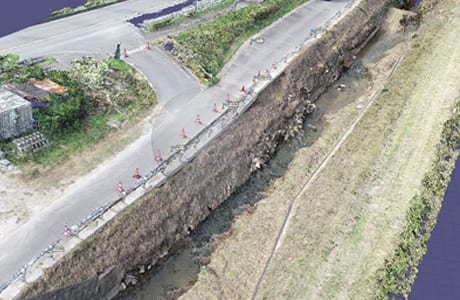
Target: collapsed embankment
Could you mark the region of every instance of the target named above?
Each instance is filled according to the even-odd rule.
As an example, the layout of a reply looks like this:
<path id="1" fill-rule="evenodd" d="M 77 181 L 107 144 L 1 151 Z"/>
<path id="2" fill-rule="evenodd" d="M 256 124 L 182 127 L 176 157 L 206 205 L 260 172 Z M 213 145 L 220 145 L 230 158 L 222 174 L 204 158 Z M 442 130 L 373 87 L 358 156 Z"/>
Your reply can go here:
<path id="1" fill-rule="evenodd" d="M 268 161 L 282 141 L 294 136 L 301 129 L 304 117 L 314 109 L 313 103 L 320 94 L 339 77 L 345 66 L 351 62 L 356 52 L 382 22 L 390 0 L 363 0 L 327 34 L 311 43 L 270 86 L 263 91 L 250 109 L 246 112 L 190 163 L 161 187 L 147 194 L 88 240 L 81 243 L 77 249 L 45 272 L 44 276 L 25 290 L 20 298 L 35 299 L 103 299 L 116 292 L 122 281 L 128 282 L 138 271 L 155 264 L 174 244 L 208 216 L 210 212 L 216 208 L 249 179 L 258 165 Z"/>

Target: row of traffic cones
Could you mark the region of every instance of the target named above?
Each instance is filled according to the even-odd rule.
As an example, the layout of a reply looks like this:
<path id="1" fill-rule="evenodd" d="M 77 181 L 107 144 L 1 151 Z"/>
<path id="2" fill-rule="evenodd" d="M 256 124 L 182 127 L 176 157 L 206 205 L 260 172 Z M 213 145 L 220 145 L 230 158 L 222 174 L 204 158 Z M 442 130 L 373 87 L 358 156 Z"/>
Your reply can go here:
<path id="1" fill-rule="evenodd" d="M 123 51 L 123 56 L 124 58 L 128 58 L 129 57 L 128 54 L 127 50 L 125 47 Z M 151 44 L 148 40 L 146 44 L 146 49 L 149 50 L 153 49 L 151 48 Z"/>

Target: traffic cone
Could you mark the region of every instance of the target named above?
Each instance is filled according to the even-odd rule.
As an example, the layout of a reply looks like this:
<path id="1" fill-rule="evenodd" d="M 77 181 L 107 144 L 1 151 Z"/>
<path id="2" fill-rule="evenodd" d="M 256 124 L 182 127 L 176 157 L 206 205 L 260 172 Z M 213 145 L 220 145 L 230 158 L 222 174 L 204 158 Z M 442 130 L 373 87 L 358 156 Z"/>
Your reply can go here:
<path id="1" fill-rule="evenodd" d="M 141 176 L 139 172 L 139 169 L 137 168 L 136 167 L 135 172 L 133 176 L 133 178 L 135 178 L 137 180 L 141 178 Z"/>
<path id="2" fill-rule="evenodd" d="M 216 113 L 218 113 L 216 102 L 215 104 L 214 102 L 213 109 L 212 111 Z"/>
<path id="3" fill-rule="evenodd" d="M 155 159 L 158 163 L 159 162 L 163 160 L 161 156 L 160 150 L 157 150 L 157 155 L 156 153 Z"/>
<path id="4" fill-rule="evenodd" d="M 195 121 L 196 124 L 201 125 L 202 125 L 202 123 L 199 115 L 197 115 Z"/>
<path id="5" fill-rule="evenodd" d="M 123 52 L 124 59 L 125 58 L 129 57 L 128 56 L 126 48 L 125 48 Z"/>
<path id="6" fill-rule="evenodd" d="M 147 41 L 146 45 L 146 49 L 149 50 L 151 50 L 151 45 L 149 41 Z"/>
<path id="7" fill-rule="evenodd" d="M 69 226 L 66 224 L 64 226 L 64 235 L 66 235 L 67 236 L 70 232 Z"/>
<path id="8" fill-rule="evenodd" d="M 124 189 L 120 180 L 117 186 L 117 190 L 119 193 L 123 193 L 124 191 Z"/>
<path id="9" fill-rule="evenodd" d="M 243 85 L 241 89 L 241 92 L 246 92 L 245 86 Z"/>
<path id="10" fill-rule="evenodd" d="M 180 134 L 181 138 L 185 139 L 186 138 L 187 138 L 185 131 L 185 130 L 183 127 Z"/>

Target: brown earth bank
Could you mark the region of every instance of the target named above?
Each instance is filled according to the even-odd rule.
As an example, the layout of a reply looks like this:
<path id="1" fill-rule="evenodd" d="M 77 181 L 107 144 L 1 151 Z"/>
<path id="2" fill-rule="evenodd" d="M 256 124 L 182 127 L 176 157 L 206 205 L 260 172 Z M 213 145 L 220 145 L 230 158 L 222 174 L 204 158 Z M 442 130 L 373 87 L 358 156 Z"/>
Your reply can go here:
<path id="1" fill-rule="evenodd" d="M 347 134 L 339 133 L 337 140 L 343 141 L 335 151 L 317 151 L 326 140 L 323 133 L 312 146 L 302 148 L 296 155 L 283 177 L 273 182 L 249 214 L 241 214 L 232 224 L 231 234 L 218 243 L 209 259 L 210 263 L 200 273 L 197 282 L 180 299 L 384 299 L 406 294 L 416 273 L 414 267 L 425 250 L 420 246 L 429 235 L 420 238 L 420 233 L 427 229 L 432 221 L 416 211 L 434 212 L 440 201 L 450 172 L 454 154 L 445 154 L 447 146 L 438 144 L 447 135 L 455 147 L 458 136 L 452 126 L 457 126 L 457 121 L 450 121 L 443 130 L 443 124 L 454 114 L 458 114 L 458 107 L 453 106 L 459 100 L 460 64 L 460 8 L 456 0 L 445 0 L 438 3 L 433 12 L 423 16 L 423 21 L 417 31 L 407 34 L 402 57 L 398 56 L 395 70 L 373 98 L 354 128 L 343 122 Z M 327 163 L 312 164 L 311 155 L 317 152 Z M 367 53 L 362 60 L 370 62 Z M 376 67 L 369 66 L 373 76 Z M 392 43 L 383 43 L 385 49 Z M 383 268 L 386 275 L 380 276 Z M 375 44 L 382 43 L 380 37 Z"/>
<path id="2" fill-rule="evenodd" d="M 391 1 L 387 0 L 363 0 L 328 33 L 310 44 L 298 58 L 294 60 L 281 76 L 260 94 L 255 104 L 178 174 L 171 178 L 161 187 L 149 193 L 100 231 L 47 271 L 43 277 L 30 285 L 19 298 L 34 299 L 76 299 L 74 292 L 78 292 L 78 299 L 105 298 L 101 295 L 121 285 L 121 277 L 124 282 L 132 281 L 130 274 L 136 274 L 138 270 L 155 264 L 159 258 L 165 255 L 175 242 L 179 240 L 202 221 L 216 208 L 249 179 L 259 163 L 267 162 L 282 141 L 294 136 L 301 129 L 304 117 L 314 109 L 312 102 L 341 75 L 345 64 L 349 64 L 361 46 L 382 22 Z M 82 286 L 88 287 L 82 294 Z"/>

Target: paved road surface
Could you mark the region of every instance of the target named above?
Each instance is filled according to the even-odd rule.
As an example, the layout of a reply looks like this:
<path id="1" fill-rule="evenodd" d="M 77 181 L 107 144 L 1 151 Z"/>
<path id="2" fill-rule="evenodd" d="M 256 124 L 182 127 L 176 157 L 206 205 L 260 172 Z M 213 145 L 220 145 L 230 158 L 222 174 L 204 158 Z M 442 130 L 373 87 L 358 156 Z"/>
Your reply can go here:
<path id="1" fill-rule="evenodd" d="M 25 224 L 19 227 L 0 243 L 0 282 L 4 282 L 23 265 L 47 246 L 50 241 L 57 239 L 62 231 L 64 223 L 76 224 L 92 210 L 101 204 L 116 198 L 115 185 L 120 179 L 127 185 L 133 182 L 132 175 L 135 167 L 139 167 L 142 174 L 156 165 L 154 154 L 158 148 L 165 157 L 171 145 L 184 143 L 180 136 L 180 129 L 185 128 L 188 136 L 192 136 L 198 132 L 202 126 L 194 123 L 195 116 L 199 113 L 204 124 L 210 122 L 219 115 L 211 111 L 213 103 L 222 103 L 227 93 L 231 94 L 232 98 L 240 95 L 239 90 L 243 84 L 248 85 L 259 69 L 263 71 L 296 47 L 307 35 L 310 29 L 323 23 L 346 5 L 347 0 L 325 1 L 313 0 L 260 34 L 265 38 L 265 43 L 250 46 L 247 42 L 237 53 L 222 72 L 222 79 L 216 86 L 205 90 L 186 72 L 158 49 L 151 50 L 141 49 L 145 42 L 135 27 L 122 21 L 140 11 L 149 12 L 153 11 L 144 7 L 160 5 L 161 1 L 139 1 L 134 0 L 84 14 L 30 28 L 0 39 L 0 53 L 15 52 L 24 57 L 66 53 L 67 57 L 100 53 L 113 52 L 115 43 L 121 41 L 128 49 L 130 54 L 127 60 L 145 74 L 160 97 L 163 107 L 150 132 L 144 135 L 112 159 L 104 163 L 69 188 L 69 192 L 46 209 L 39 216 L 35 216 Z"/>

